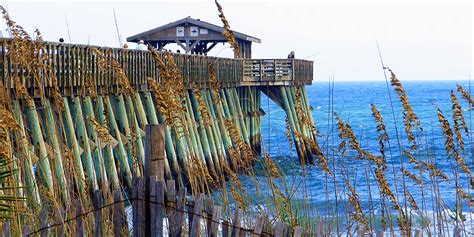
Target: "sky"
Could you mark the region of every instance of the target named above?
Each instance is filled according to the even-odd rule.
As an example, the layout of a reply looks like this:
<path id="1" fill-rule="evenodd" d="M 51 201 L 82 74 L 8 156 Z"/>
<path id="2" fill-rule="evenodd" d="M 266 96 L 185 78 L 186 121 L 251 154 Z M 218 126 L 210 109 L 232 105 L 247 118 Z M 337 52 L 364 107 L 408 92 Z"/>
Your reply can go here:
<path id="1" fill-rule="evenodd" d="M 290 51 L 295 51 L 296 57 L 315 61 L 315 81 L 326 81 L 333 76 L 338 81 L 353 81 L 384 80 L 376 45 L 379 44 L 386 65 L 393 69 L 401 80 L 467 80 L 472 72 L 472 1 L 426 1 L 416 0 L 408 1 L 400 0 L 356 1 L 325 0 L 303 1 L 296 0 L 250 1 L 221 0 L 224 12 L 233 30 L 263 39 L 261 44 L 253 44 L 252 58 L 285 58 Z M 119 33 L 124 42 L 127 37 L 188 16 L 222 26 L 213 0 L 204 0 L 187 1 L 156 1 L 134 2 L 110 1 L 101 2 L 93 1 L 73 2 L 69 1 L 51 2 L 27 1 L 0 1 L 8 10 L 12 19 L 22 26 L 29 32 L 33 32 L 38 27 L 47 41 L 56 41 L 62 37 L 68 42 L 104 46 L 119 47 L 119 42 L 114 17 L 115 10 Z M 211 51 L 210 55 L 222 57 L 232 57 L 232 51 L 229 47 L 220 45 Z M 2 20 L 2 35 L 7 37 L 6 26 Z"/>

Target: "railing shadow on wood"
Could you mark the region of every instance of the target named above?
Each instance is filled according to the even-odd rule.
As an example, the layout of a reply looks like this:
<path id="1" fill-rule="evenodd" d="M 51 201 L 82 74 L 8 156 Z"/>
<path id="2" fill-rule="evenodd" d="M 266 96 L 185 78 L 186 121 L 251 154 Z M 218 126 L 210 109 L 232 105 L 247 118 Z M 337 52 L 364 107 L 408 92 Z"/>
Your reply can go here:
<path id="1" fill-rule="evenodd" d="M 70 44 L 65 44 L 46 42 L 42 50 L 38 52 L 37 56 L 48 54 L 48 60 L 44 62 L 55 76 L 59 87 L 63 95 L 77 95 L 85 93 L 84 88 L 88 81 L 93 80 L 99 94 L 114 93 L 118 85 L 118 81 L 114 79 L 114 73 L 112 69 L 105 73 L 99 73 L 99 60 L 91 50 L 95 48 L 103 51 L 108 61 L 114 59 L 118 61 L 130 80 L 130 84 L 140 91 L 148 90 L 147 81 L 149 77 L 159 80 L 159 74 L 155 62 L 148 51 Z M 208 64 L 212 64 L 216 71 L 217 79 L 223 88 L 230 87 L 272 85 L 310 85 L 313 78 L 313 61 L 294 59 L 240 59 L 224 58 L 196 55 L 172 54 L 180 70 L 187 86 L 192 82 L 203 88 L 209 88 Z M 45 78 L 38 86 L 39 82 L 27 77 L 28 72 L 23 68 L 14 69 L 8 53 L 10 39 L 0 37 L 0 78 L 6 87 L 13 88 L 14 84 L 12 80 L 13 75 L 20 76 L 25 82 L 26 87 L 34 93 L 37 88 L 50 88 L 53 82 L 51 78 Z M 50 72 L 43 72 L 44 76 Z M 161 51 L 160 55 L 165 55 Z"/>

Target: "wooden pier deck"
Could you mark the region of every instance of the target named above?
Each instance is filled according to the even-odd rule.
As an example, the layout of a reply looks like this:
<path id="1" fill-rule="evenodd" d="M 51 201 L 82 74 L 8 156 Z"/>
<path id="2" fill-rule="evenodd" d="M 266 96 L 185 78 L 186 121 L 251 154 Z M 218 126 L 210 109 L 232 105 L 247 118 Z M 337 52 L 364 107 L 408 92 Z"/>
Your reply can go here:
<path id="1" fill-rule="evenodd" d="M 88 80 L 93 79 L 98 94 L 104 94 L 115 93 L 118 81 L 114 79 L 115 75 L 113 69 L 109 68 L 110 72 L 100 73 L 99 66 L 99 60 L 92 52 L 93 48 L 104 52 L 108 59 L 114 58 L 121 66 L 129 79 L 131 85 L 138 91 L 148 91 L 148 78 L 155 78 L 159 81 L 159 74 L 155 60 L 153 60 L 149 51 L 70 44 L 47 43 L 40 53 L 49 55 L 48 63 L 50 68 L 55 74 L 58 86 L 63 96 L 81 95 L 85 94 L 84 87 Z M 184 54 L 172 54 L 180 70 L 187 87 L 189 88 L 189 83 L 195 83 L 198 87 L 203 89 L 209 87 L 209 80 L 208 65 L 211 64 L 215 70 L 217 78 L 222 88 L 235 88 L 245 86 L 302 86 L 311 84 L 313 79 L 313 61 L 297 59 L 242 59 L 224 58 Z M 10 39 L 0 39 L 0 77 L 7 87 L 14 88 L 11 73 L 22 73 L 15 71 L 6 49 Z M 25 85 L 35 96 L 38 88 L 52 88 L 52 80 L 41 80 L 42 85 L 38 85 L 34 80 L 25 80 Z"/>

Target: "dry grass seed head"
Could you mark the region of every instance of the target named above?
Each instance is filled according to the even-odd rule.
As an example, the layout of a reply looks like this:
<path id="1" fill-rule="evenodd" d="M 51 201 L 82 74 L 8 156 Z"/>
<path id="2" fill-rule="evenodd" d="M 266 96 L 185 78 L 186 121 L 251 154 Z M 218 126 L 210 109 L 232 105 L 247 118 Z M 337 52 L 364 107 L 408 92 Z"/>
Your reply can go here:
<path id="1" fill-rule="evenodd" d="M 473 106 L 474 105 L 474 101 L 471 96 L 469 92 L 465 90 L 462 86 L 458 84 L 457 87 L 458 92 L 461 93 L 462 97 L 471 105 L 469 106 Z"/>
<path id="2" fill-rule="evenodd" d="M 354 188 L 351 184 L 349 180 L 346 180 L 346 184 L 349 190 L 348 196 L 349 198 L 349 202 L 355 211 L 352 214 L 352 216 L 357 223 L 367 224 L 368 222 L 361 207 L 360 198 Z"/>
<path id="3" fill-rule="evenodd" d="M 227 40 L 232 47 L 234 51 L 236 58 L 240 58 L 240 49 L 234 35 L 233 31 L 232 31 L 228 22 L 223 12 L 222 6 L 215 0 L 215 3 L 217 7 L 219 13 L 218 15 L 221 20 L 222 21 L 224 30 L 222 34 Z"/>
<path id="4" fill-rule="evenodd" d="M 211 118 L 209 111 L 205 102 L 202 95 L 201 91 L 197 86 L 196 84 L 192 83 L 191 86 L 193 93 L 194 97 L 195 97 L 198 104 L 198 110 L 201 117 L 200 121 L 199 119 L 199 124 L 205 127 L 209 127 L 212 125 Z"/>
<path id="5" fill-rule="evenodd" d="M 459 147 L 463 152 L 465 148 L 464 143 L 461 132 L 461 127 L 467 135 L 469 135 L 469 131 L 467 126 L 463 112 L 458 100 L 454 92 L 454 91 L 451 90 L 451 96 L 452 108 L 454 124 L 454 132 L 456 136 L 456 140 Z"/>
<path id="6" fill-rule="evenodd" d="M 401 170 L 403 174 L 411 179 L 416 182 L 417 185 L 422 185 L 423 183 L 423 181 L 418 177 L 407 170 L 403 168 L 399 169 Z"/>
<path id="7" fill-rule="evenodd" d="M 389 69 L 391 76 L 390 81 L 391 79 L 391 84 L 394 88 L 398 96 L 403 108 L 403 115 L 404 119 L 405 131 L 408 137 L 409 143 L 416 144 L 415 136 L 413 131 L 413 127 L 418 129 L 422 127 L 417 116 L 408 100 L 408 95 L 407 95 L 403 86 L 400 80 L 396 76 L 393 71 Z"/>

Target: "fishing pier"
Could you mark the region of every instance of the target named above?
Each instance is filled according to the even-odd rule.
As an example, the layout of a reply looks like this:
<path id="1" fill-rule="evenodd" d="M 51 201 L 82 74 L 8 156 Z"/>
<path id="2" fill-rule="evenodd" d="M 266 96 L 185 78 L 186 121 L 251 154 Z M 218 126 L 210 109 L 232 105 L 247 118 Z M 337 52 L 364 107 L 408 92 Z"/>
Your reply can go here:
<path id="1" fill-rule="evenodd" d="M 251 42 L 261 42 L 256 38 L 240 34 L 242 58 L 224 58 L 205 56 L 217 43 L 222 42 L 221 29 L 198 20 L 186 18 L 128 39 L 132 41 L 142 40 L 157 49 L 141 50 L 48 42 L 20 41 L 13 39 L 0 39 L 0 78 L 18 126 L 11 139 L 13 159 L 21 161 L 17 176 L 25 187 L 25 195 L 39 206 L 45 202 L 42 197 L 45 192 L 57 193 L 63 203 L 68 203 L 73 193 L 106 189 L 116 190 L 133 188 L 133 177 L 145 175 L 146 152 L 153 146 L 153 140 L 147 141 L 147 125 L 162 124 L 166 127 L 162 135 L 164 154 L 160 159 L 164 165 L 164 179 L 176 180 L 177 186 L 190 188 L 192 194 L 206 193 L 231 174 L 243 171 L 265 155 L 262 144 L 261 131 L 261 119 L 266 113 L 261 107 L 261 94 L 265 94 L 286 112 L 288 128 L 302 164 L 314 164 L 318 156 L 318 149 L 312 114 L 305 86 L 311 84 L 313 79 L 313 61 L 297 59 L 251 59 Z M 158 50 L 169 43 L 178 43 L 186 53 L 178 54 Z M 30 61 L 23 61 L 20 50 L 31 52 Z M 196 34 L 194 30 L 199 31 L 195 39 L 186 34 Z M 175 37 L 160 36 L 164 32 Z M 18 46 L 25 44 L 26 50 Z"/>

